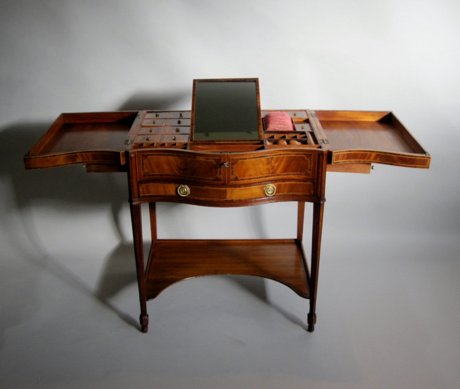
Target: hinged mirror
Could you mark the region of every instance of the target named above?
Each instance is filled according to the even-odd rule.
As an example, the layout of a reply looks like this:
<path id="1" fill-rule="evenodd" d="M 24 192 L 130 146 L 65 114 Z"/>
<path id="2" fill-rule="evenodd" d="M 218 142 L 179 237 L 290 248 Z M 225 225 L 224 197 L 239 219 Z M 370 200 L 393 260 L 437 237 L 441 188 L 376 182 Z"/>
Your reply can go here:
<path id="1" fill-rule="evenodd" d="M 193 87 L 192 116 L 192 140 L 197 141 L 256 141 L 262 139 L 262 127 L 258 79 L 200 79 L 194 80 Z"/>

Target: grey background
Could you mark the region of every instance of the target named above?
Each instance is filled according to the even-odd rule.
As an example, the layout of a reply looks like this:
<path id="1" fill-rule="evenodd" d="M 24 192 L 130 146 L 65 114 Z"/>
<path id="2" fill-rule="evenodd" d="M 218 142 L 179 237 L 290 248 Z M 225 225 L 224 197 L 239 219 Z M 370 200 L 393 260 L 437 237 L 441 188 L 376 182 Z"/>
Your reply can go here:
<path id="1" fill-rule="evenodd" d="M 0 387 L 9 388 L 153 387 L 158 388 L 263 388 L 454 388 L 460 384 L 459 232 L 460 228 L 458 149 L 459 145 L 458 116 L 460 103 L 460 7 L 457 1 L 230 1 L 4 1 L 0 1 Z M 22 156 L 59 113 L 143 108 L 186 109 L 191 106 L 192 78 L 259 77 L 262 108 L 392 110 L 434 157 L 430 171 L 378 166 L 370 175 L 328 174 L 325 224 L 319 289 L 317 330 L 312 335 L 305 331 L 307 303 L 279 283 L 244 277 L 210 277 L 180 282 L 149 303 L 151 329 L 146 336 L 136 330 L 138 306 L 124 174 L 86 174 L 81 167 L 24 172 Z M 160 237 L 281 237 L 294 235 L 295 205 L 287 203 L 253 208 L 217 209 L 164 204 L 159 207 Z"/>

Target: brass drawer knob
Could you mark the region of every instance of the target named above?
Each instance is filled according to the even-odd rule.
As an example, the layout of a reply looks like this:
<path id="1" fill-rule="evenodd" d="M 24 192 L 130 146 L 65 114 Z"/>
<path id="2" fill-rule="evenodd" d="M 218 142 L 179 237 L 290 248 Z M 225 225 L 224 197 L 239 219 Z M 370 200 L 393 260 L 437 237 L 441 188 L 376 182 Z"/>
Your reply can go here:
<path id="1" fill-rule="evenodd" d="M 186 197 L 190 195 L 190 189 L 188 185 L 182 185 L 184 184 L 177 186 L 177 194 L 182 197 Z"/>
<path id="2" fill-rule="evenodd" d="M 266 184 L 264 187 L 264 191 L 266 196 L 269 197 L 271 197 L 275 195 L 276 193 L 276 186 L 273 184 Z"/>

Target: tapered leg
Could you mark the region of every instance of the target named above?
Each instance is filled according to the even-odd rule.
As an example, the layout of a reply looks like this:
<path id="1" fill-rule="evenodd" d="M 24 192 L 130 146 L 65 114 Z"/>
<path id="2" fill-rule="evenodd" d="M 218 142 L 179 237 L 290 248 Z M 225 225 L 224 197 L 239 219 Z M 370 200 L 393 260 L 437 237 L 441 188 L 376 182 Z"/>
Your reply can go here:
<path id="1" fill-rule="evenodd" d="M 324 202 L 319 202 L 313 204 L 313 221 L 312 244 L 312 251 L 310 281 L 310 310 L 308 316 L 308 331 L 313 333 L 316 322 L 316 303 L 318 283 L 319 266 L 320 260 L 320 255 L 322 232 L 322 228 L 324 209 Z"/>
<path id="2" fill-rule="evenodd" d="M 152 245 L 157 239 L 157 232 L 156 213 L 156 203 L 154 202 L 150 202 L 152 203 L 149 203 L 150 226 L 151 232 L 151 239 Z"/>
<path id="3" fill-rule="evenodd" d="M 301 242 L 302 242 L 303 238 L 304 224 L 305 206 L 305 202 L 301 201 L 298 204 L 297 224 L 297 240 Z"/>
<path id="4" fill-rule="evenodd" d="M 141 204 L 130 204 L 134 244 L 134 248 L 136 265 L 137 278 L 139 291 L 140 307 L 140 320 L 141 331 L 145 333 L 148 331 L 149 318 L 147 312 L 145 281 L 144 255 L 143 252 L 142 222 L 141 209 Z"/>

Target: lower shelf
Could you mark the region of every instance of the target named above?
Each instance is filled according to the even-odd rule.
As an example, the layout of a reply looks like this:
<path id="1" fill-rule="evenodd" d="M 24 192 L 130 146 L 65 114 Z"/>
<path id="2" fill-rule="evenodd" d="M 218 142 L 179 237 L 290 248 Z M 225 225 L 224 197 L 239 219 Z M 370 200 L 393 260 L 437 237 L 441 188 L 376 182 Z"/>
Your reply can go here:
<path id="1" fill-rule="evenodd" d="M 283 283 L 302 297 L 309 298 L 308 272 L 301 243 L 294 239 L 265 239 L 261 240 L 157 240 L 151 247 L 146 274 L 146 289 L 147 299 L 153 299 L 169 286 L 178 281 L 193 277 L 209 275 L 244 275 L 257 276 L 274 280 Z"/>

